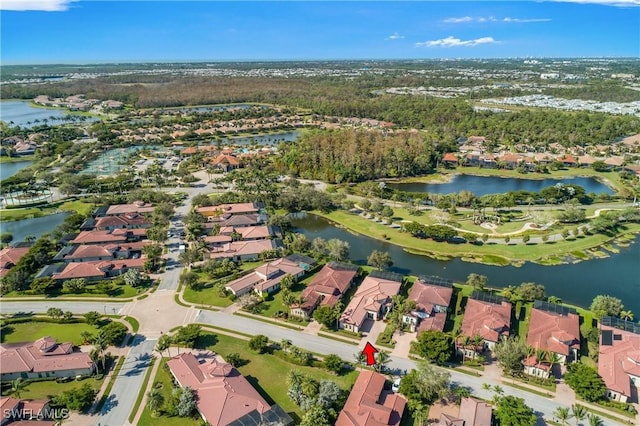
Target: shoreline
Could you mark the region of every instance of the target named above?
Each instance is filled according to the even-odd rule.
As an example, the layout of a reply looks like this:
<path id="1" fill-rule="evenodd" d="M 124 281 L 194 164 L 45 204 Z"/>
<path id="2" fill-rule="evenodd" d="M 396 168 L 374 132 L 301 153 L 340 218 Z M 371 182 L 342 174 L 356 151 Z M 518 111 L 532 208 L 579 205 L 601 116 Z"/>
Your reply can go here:
<path id="1" fill-rule="evenodd" d="M 630 230 L 617 234 L 598 243 L 585 248 L 567 249 L 560 253 L 554 253 L 535 258 L 520 259 L 507 257 L 499 254 L 470 251 L 459 253 L 436 251 L 405 246 L 397 242 L 374 235 L 365 234 L 327 215 L 315 211 L 305 213 L 320 217 L 328 221 L 337 227 L 345 230 L 354 235 L 371 238 L 381 242 L 392 244 L 408 253 L 443 261 L 449 261 L 459 257 L 463 262 L 476 263 L 493 266 L 506 266 L 521 267 L 527 262 L 548 266 L 554 266 L 579 263 L 585 261 L 608 257 L 616 252 L 606 249 L 614 244 L 619 247 L 624 248 L 631 244 L 635 237 L 640 234 L 640 229 Z M 448 244 L 442 241 L 435 244 Z M 577 241 L 574 237 L 569 242 Z M 388 231 L 399 231 L 392 229 Z"/>

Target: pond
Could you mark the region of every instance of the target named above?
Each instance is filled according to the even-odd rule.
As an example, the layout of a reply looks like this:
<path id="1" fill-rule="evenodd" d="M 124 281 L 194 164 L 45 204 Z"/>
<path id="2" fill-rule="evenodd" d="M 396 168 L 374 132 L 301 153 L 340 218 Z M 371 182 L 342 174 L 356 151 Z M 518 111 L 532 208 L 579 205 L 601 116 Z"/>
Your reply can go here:
<path id="1" fill-rule="evenodd" d="M 51 232 L 56 228 L 63 223 L 66 218 L 72 213 L 68 212 L 62 212 L 46 216 L 36 218 L 24 219 L 16 221 L 0 222 L 0 233 L 11 233 L 13 236 L 13 242 L 17 242 L 24 241 L 27 236 L 33 236 L 39 239 L 44 233 Z"/>
<path id="2" fill-rule="evenodd" d="M 441 183 L 387 183 L 390 188 L 411 192 L 424 192 L 442 194 L 458 193 L 463 190 L 469 191 L 479 197 L 488 194 L 505 193 L 515 191 L 521 191 L 538 192 L 543 189 L 561 183 L 566 186 L 577 185 L 583 187 L 587 193 L 604 193 L 612 195 L 616 192 L 595 178 L 589 177 L 577 177 L 558 179 L 547 178 L 543 179 L 505 178 L 494 176 L 480 176 L 459 174 L 452 177 L 449 182 Z"/>
<path id="3" fill-rule="evenodd" d="M 0 120 L 7 122 L 11 126 L 33 127 L 37 125 L 48 124 L 53 125 L 80 121 L 89 122 L 98 120 L 94 117 L 85 115 L 75 114 L 66 110 L 62 109 L 40 108 L 32 106 L 29 101 L 2 101 L 0 104 Z"/>
<path id="4" fill-rule="evenodd" d="M 416 275 L 435 275 L 463 283 L 471 272 L 487 276 L 491 287 L 503 288 L 509 285 L 517 285 L 523 282 L 534 282 L 542 284 L 546 287 L 547 295 L 554 295 L 569 303 L 588 307 L 595 296 L 599 294 L 609 294 L 623 300 L 626 309 L 630 309 L 636 313 L 640 313 L 640 236 L 636 237 L 633 244 L 627 248 L 620 248 L 620 253 L 614 254 L 607 258 L 589 260 L 573 264 L 546 266 L 528 262 L 521 267 L 507 266 L 496 266 L 465 262 L 458 258 L 448 261 L 438 260 L 405 252 L 401 247 L 364 236 L 354 234 L 336 226 L 326 219 L 310 214 L 297 214 L 292 222 L 296 232 L 304 234 L 311 240 L 317 237 L 328 239 L 336 238 L 350 243 L 350 257 L 355 263 L 364 265 L 369 254 L 374 250 L 389 252 L 394 262 L 392 270 L 397 273 Z M 611 272 L 615 270 L 615 278 Z"/>
<path id="5" fill-rule="evenodd" d="M 32 164 L 32 161 L 20 161 L 16 162 L 8 162 L 0 163 L 0 181 L 8 178 L 14 175 L 19 171 L 27 167 Z"/>

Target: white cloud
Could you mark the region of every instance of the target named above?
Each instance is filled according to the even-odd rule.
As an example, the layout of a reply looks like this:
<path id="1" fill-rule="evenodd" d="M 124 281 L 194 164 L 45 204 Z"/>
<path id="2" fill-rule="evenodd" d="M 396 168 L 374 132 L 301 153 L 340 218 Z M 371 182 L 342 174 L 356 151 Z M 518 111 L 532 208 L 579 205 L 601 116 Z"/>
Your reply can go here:
<path id="1" fill-rule="evenodd" d="M 550 22 L 551 20 L 552 19 L 546 18 L 530 18 L 526 19 L 520 18 L 514 18 L 506 17 L 501 21 L 509 23 L 529 23 L 546 22 Z"/>
<path id="2" fill-rule="evenodd" d="M 473 22 L 475 18 L 468 16 L 464 16 L 466 17 L 454 18 L 450 18 L 444 19 L 444 21 L 442 22 L 449 23 L 464 23 Z"/>
<path id="3" fill-rule="evenodd" d="M 69 8 L 69 4 L 75 0 L 0 0 L 0 10 L 17 11 L 65 11 Z"/>
<path id="4" fill-rule="evenodd" d="M 393 32 L 395 33 L 386 38 L 388 40 L 394 40 L 406 38 L 398 33 L 399 32 Z"/>
<path id="5" fill-rule="evenodd" d="M 432 40 L 424 42 L 419 42 L 415 44 L 415 47 L 471 47 L 483 44 L 492 44 L 498 42 L 492 37 L 482 37 L 477 39 L 467 40 L 462 40 L 452 36 L 450 36 L 443 39 Z"/>
<path id="6" fill-rule="evenodd" d="M 457 18 L 456 17 L 448 18 L 443 20 L 444 23 L 450 23 L 454 24 L 465 23 L 472 23 L 476 22 L 478 23 L 493 22 L 516 23 L 527 23 L 544 22 L 548 22 L 552 19 L 544 18 L 517 18 L 507 17 L 500 19 L 493 16 L 483 17 L 474 17 L 466 16 Z"/>

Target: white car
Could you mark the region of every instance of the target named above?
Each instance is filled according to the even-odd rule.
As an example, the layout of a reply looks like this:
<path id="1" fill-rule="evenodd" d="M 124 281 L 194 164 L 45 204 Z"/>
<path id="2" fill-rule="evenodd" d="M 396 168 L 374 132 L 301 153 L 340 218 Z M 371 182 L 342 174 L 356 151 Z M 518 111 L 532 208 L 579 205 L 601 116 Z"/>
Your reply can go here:
<path id="1" fill-rule="evenodd" d="M 393 382 L 392 386 L 392 390 L 394 393 L 398 393 L 399 392 L 399 388 L 401 383 L 401 379 L 399 378 L 398 378 Z"/>

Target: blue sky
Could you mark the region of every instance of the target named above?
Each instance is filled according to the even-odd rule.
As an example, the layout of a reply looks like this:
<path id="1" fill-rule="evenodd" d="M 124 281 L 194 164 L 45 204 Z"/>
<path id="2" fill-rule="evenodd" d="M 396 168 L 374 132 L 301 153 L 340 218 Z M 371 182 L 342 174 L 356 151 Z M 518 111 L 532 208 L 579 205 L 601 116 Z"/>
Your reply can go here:
<path id="1" fill-rule="evenodd" d="M 365 1 L 283 1 L 277 2 L 219 1 L 174 2 L 166 1 L 3 0 L 0 4 L 0 57 L 2 64 L 57 63 L 77 63 L 129 61 L 364 59 L 491 58 L 500 57 L 547 57 L 640 56 L 640 0 L 504 1 L 421 1 L 399 2 Z"/>

